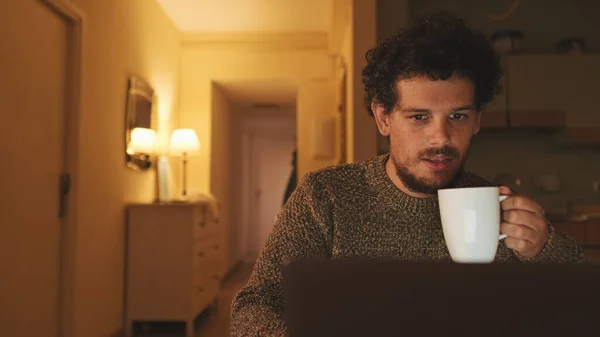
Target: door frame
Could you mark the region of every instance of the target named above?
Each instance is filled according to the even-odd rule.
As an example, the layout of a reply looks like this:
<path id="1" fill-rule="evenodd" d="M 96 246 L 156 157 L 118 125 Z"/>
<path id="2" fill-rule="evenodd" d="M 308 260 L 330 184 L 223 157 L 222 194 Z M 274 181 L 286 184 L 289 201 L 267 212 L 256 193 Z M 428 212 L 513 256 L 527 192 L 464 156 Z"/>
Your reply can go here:
<path id="1" fill-rule="evenodd" d="M 59 280 L 58 337 L 69 337 L 74 336 L 74 291 L 75 277 L 74 266 L 76 242 L 76 215 L 77 167 L 79 143 L 78 131 L 81 106 L 81 84 L 83 44 L 84 32 L 84 13 L 68 0 L 37 0 L 49 8 L 68 23 L 67 40 L 67 81 L 65 97 L 66 106 L 65 123 L 63 168 L 70 176 L 71 184 L 67 199 L 67 208 L 66 215 L 61 221 Z"/>

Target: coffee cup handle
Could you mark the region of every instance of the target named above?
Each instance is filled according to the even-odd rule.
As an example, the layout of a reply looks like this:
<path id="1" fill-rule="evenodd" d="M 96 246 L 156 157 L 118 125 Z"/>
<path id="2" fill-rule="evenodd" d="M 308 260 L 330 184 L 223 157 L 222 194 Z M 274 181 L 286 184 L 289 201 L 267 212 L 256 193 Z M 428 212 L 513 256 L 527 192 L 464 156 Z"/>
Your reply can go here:
<path id="1" fill-rule="evenodd" d="M 509 196 L 505 195 L 500 195 L 499 198 L 499 202 L 501 202 L 507 198 Z M 507 237 L 507 235 L 505 234 L 500 234 L 499 236 L 499 240 L 501 240 Z"/>

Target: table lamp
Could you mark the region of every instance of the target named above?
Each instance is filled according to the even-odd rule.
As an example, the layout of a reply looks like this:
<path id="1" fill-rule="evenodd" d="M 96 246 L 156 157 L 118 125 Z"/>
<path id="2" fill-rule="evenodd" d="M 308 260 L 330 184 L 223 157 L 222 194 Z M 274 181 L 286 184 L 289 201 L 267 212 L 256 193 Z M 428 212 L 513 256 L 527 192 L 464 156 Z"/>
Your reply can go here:
<path id="1" fill-rule="evenodd" d="M 183 197 L 186 198 L 187 192 L 187 156 L 194 156 L 199 154 L 200 144 L 196 132 L 192 129 L 175 129 L 172 133 L 169 148 L 169 154 L 175 156 L 181 156 L 183 165 Z"/>

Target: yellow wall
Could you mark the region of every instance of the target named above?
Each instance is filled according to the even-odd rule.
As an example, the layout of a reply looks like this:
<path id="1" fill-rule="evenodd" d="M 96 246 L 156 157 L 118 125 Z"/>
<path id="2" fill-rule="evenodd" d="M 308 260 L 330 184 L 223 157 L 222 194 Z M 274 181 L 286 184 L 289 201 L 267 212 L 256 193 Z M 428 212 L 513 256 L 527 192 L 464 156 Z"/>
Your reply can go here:
<path id="1" fill-rule="evenodd" d="M 139 0 L 71 0 L 84 13 L 82 108 L 79 131 L 78 174 L 75 186 L 77 206 L 75 262 L 75 336 L 109 336 L 122 328 L 123 317 L 124 255 L 124 207 L 127 202 L 151 202 L 155 196 L 155 171 L 140 173 L 126 168 L 124 160 L 124 124 L 127 77 L 134 74 L 146 79 L 156 90 L 158 103 L 159 139 L 166 140 L 176 122 L 177 98 L 179 80 L 180 34 L 155 1 Z"/>
<path id="2" fill-rule="evenodd" d="M 331 158 L 313 157 L 311 153 L 313 138 L 314 136 L 311 130 L 313 126 L 313 120 L 325 117 L 332 117 L 337 119 L 338 115 L 337 110 L 337 82 L 333 79 L 311 80 L 303 82 L 298 91 L 297 104 L 297 134 L 298 160 L 297 167 L 300 178 L 306 173 L 315 171 L 325 167 L 337 164 L 337 159 L 339 155 L 338 146 L 335 144 L 335 158 Z M 331 137 L 338 137 L 337 133 Z"/>
<path id="3" fill-rule="evenodd" d="M 312 169 L 335 164 L 337 159 L 322 160 L 315 164 L 308 153 L 306 138 L 309 131 L 300 128 L 311 123 L 304 121 L 315 115 L 335 115 L 335 94 L 328 98 L 321 95 L 303 95 L 304 92 L 316 92 L 314 88 L 323 88 L 323 81 L 328 81 L 331 88 L 335 87 L 333 72 L 333 60 L 325 50 L 309 50 L 279 49 L 264 51 L 243 48 L 226 48 L 212 45 L 191 43 L 183 45 L 181 66 L 182 72 L 180 122 L 182 126 L 195 128 L 203 146 L 200 156 L 189 162 L 190 172 L 189 185 L 196 190 L 210 192 L 211 167 L 209 161 L 212 149 L 211 142 L 212 137 L 210 128 L 212 121 L 210 104 L 211 98 L 211 81 L 262 80 L 287 80 L 298 86 L 299 94 L 297 115 L 298 127 L 298 155 L 300 166 L 298 175 L 302 176 Z M 335 89 L 327 89 L 330 94 Z"/>
<path id="4" fill-rule="evenodd" d="M 354 67 L 352 32 L 352 15 L 348 15 L 348 20 L 345 25 L 340 54 L 345 67 L 346 77 L 346 96 L 345 100 L 346 112 L 346 129 L 347 141 L 346 145 L 347 157 L 347 162 L 354 162 L 354 146 L 355 142 L 354 135 L 354 113 L 355 109 L 354 102 L 353 84 L 355 79 L 355 75 L 353 71 Z"/>
<path id="5" fill-rule="evenodd" d="M 352 0 L 353 5 L 351 11 L 352 43 L 352 68 L 348 68 L 355 73 L 352 82 L 352 91 L 349 93 L 353 100 L 353 137 L 354 141 L 353 154 L 354 161 L 359 161 L 369 159 L 377 155 L 376 146 L 377 129 L 374 119 L 368 114 L 364 105 L 364 87 L 362 83 L 362 70 L 367 64 L 365 54 L 369 49 L 375 47 L 376 43 L 376 7 L 375 0 Z"/>
<path id="6" fill-rule="evenodd" d="M 211 107 L 212 121 L 211 143 L 212 145 L 210 166 L 214 175 L 210 182 L 212 195 L 218 200 L 220 207 L 220 225 L 222 229 L 221 245 L 224 249 L 223 259 L 225 263 L 223 266 L 230 264 L 231 248 L 229 244 L 229 240 L 231 228 L 232 208 L 234 201 L 232 195 L 232 172 L 235 168 L 232 165 L 239 165 L 239 161 L 233 160 L 232 141 L 232 118 L 233 108 L 230 101 L 219 86 L 213 83 L 211 87 L 212 91 Z"/>
<path id="7" fill-rule="evenodd" d="M 364 87 L 362 83 L 362 71 L 366 64 L 365 54 L 368 50 L 376 45 L 376 0 L 347 0 L 344 8 L 349 14 L 336 21 L 333 25 L 339 25 L 332 30 L 341 32 L 336 38 L 341 40 L 339 47 L 335 52 L 339 54 L 346 70 L 346 106 L 347 162 L 366 160 L 376 156 L 377 152 L 376 144 L 377 140 L 377 131 L 374 119 L 369 115 L 364 105 Z"/>

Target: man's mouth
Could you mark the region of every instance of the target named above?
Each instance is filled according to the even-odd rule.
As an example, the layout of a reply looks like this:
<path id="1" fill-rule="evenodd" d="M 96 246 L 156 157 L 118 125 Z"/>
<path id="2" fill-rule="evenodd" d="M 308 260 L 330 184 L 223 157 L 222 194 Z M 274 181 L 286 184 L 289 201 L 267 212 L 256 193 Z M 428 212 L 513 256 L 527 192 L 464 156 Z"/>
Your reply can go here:
<path id="1" fill-rule="evenodd" d="M 446 170 L 452 167 L 453 159 L 453 158 L 449 156 L 438 155 L 436 156 L 432 156 L 424 158 L 423 160 L 427 166 L 428 166 L 432 169 L 438 171 Z"/>
<path id="2" fill-rule="evenodd" d="M 423 159 L 434 162 L 438 162 L 451 161 L 453 157 L 441 155 L 436 155 L 438 156 L 430 156 Z"/>

